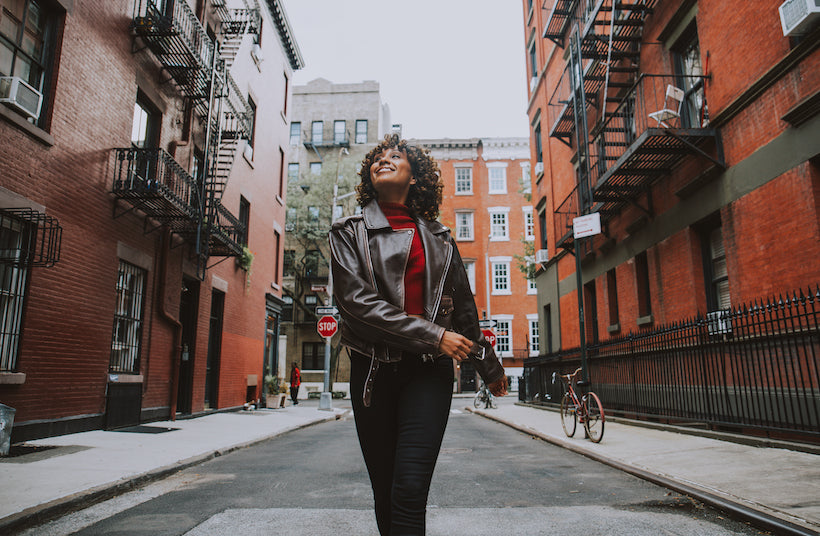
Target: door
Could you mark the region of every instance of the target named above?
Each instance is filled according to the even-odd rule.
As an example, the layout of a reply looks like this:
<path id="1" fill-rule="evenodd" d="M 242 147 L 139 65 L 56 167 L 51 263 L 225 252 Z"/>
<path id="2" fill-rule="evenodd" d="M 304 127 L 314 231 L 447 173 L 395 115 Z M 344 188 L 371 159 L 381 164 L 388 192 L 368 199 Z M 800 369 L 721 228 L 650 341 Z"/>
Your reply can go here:
<path id="1" fill-rule="evenodd" d="M 193 374 L 195 360 L 196 332 L 198 313 L 199 282 L 195 279 L 184 277 L 180 303 L 180 311 L 179 318 L 182 325 L 181 347 L 176 413 L 188 414 L 192 412 Z"/>
<path id="2" fill-rule="evenodd" d="M 211 309 L 209 327 L 208 353 L 207 357 L 205 387 L 205 407 L 208 409 L 214 409 L 218 407 L 218 390 L 219 368 L 221 356 L 221 346 L 224 310 L 225 294 L 219 290 L 213 289 L 212 294 Z"/>

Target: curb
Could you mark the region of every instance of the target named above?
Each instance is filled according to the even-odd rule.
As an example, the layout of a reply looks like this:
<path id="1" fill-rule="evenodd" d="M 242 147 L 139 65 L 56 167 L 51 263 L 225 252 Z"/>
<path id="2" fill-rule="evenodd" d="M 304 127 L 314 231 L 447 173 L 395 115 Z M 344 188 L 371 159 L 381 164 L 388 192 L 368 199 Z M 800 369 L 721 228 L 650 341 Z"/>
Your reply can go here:
<path id="1" fill-rule="evenodd" d="M 99 486 L 28 508 L 0 519 L 0 534 L 12 534 L 47 522 L 77 510 L 83 509 L 133 490 L 141 486 L 158 481 L 180 471 L 240 449 L 246 448 L 284 434 L 329 421 L 341 419 L 348 411 L 334 412 L 320 419 L 282 429 L 269 435 L 233 445 L 217 449 L 164 466 L 113 482 Z"/>
<path id="2" fill-rule="evenodd" d="M 702 489 L 668 476 L 653 473 L 645 469 L 612 459 L 579 446 L 565 442 L 527 427 L 516 424 L 471 407 L 466 407 L 469 412 L 500 423 L 531 436 L 536 437 L 549 443 L 566 449 L 637 477 L 686 495 L 725 512 L 736 519 L 748 522 L 757 527 L 779 535 L 796 536 L 817 536 L 817 531 L 797 523 L 791 522 L 760 508 L 757 508 L 710 493 Z"/>

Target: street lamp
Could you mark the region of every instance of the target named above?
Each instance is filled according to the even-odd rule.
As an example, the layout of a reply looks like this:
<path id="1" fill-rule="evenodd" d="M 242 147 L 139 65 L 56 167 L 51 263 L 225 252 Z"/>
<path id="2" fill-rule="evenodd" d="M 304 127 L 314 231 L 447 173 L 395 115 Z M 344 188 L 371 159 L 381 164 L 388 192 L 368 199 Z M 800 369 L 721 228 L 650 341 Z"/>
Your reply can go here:
<path id="1" fill-rule="evenodd" d="M 331 343 L 331 337 L 325 337 L 324 364 L 324 375 L 323 392 L 321 392 L 319 410 L 332 410 L 332 394 L 330 390 Z M 337 158 L 337 163 L 336 174 L 334 180 L 332 201 L 331 208 L 331 225 L 334 218 L 336 205 L 338 198 L 338 186 L 341 158 L 343 154 L 350 154 L 346 147 L 342 147 L 339 151 Z M 332 305 L 333 297 L 333 286 L 332 271 L 329 269 L 327 287 L 328 301 L 327 305 Z"/>

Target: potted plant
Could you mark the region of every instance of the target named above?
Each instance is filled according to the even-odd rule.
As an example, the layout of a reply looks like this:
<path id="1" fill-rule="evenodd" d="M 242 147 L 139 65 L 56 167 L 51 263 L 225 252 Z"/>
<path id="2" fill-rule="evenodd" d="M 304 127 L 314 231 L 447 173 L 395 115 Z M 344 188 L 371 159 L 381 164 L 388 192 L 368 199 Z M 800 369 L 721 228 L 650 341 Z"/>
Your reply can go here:
<path id="1" fill-rule="evenodd" d="M 250 286 L 250 282 L 252 267 L 254 256 L 253 252 L 246 246 L 243 246 L 242 254 L 237 257 L 237 264 L 240 268 L 246 272 L 246 286 Z"/>
<path id="2" fill-rule="evenodd" d="M 286 382 L 277 376 L 267 375 L 265 378 L 265 384 L 267 391 L 267 408 L 281 408 L 285 407 L 285 401 L 288 390 Z"/>

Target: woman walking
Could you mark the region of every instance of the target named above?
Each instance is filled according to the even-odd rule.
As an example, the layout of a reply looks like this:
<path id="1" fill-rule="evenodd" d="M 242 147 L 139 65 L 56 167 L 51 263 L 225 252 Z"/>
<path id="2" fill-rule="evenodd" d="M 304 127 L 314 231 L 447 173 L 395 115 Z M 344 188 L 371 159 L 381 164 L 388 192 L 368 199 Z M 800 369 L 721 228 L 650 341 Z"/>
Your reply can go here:
<path id="1" fill-rule="evenodd" d="M 454 375 L 453 361 L 471 360 L 495 396 L 507 394 L 505 373 L 489 342 L 481 335 L 475 303 L 461 258 L 448 228 L 437 222 L 443 189 L 437 164 L 427 152 L 392 134 L 368 153 L 363 161 L 357 191 L 362 213 L 335 222 L 330 233 L 331 260 L 335 299 L 341 315 L 341 340 L 351 353 L 351 394 L 358 437 L 373 489 L 377 524 L 381 535 L 424 535 L 427 495 L 449 415 Z"/>

